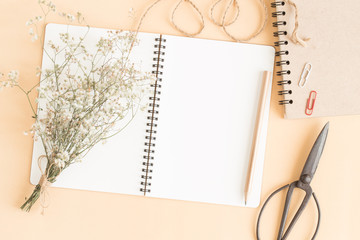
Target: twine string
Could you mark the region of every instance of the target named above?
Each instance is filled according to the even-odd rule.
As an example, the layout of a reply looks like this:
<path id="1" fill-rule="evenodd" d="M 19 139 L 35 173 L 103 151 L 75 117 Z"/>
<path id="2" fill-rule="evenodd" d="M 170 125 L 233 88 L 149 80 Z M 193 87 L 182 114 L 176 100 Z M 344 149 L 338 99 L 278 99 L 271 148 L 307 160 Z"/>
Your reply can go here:
<path id="1" fill-rule="evenodd" d="M 38 159 L 38 166 L 41 172 L 41 177 L 38 184 L 40 185 L 40 204 L 42 208 L 42 214 L 44 214 L 45 208 L 48 208 L 50 204 L 50 196 L 47 190 L 47 189 L 51 184 L 48 177 L 48 170 L 52 167 L 53 163 L 48 167 L 45 167 L 46 170 L 44 170 L 41 163 L 43 159 L 46 159 L 46 164 L 48 164 L 48 159 L 46 155 L 40 155 Z"/>
<path id="2" fill-rule="evenodd" d="M 263 0 L 259 0 L 259 2 L 261 5 L 263 9 L 263 11 L 261 15 L 262 18 L 262 22 L 260 26 L 257 30 L 256 32 L 252 33 L 249 37 L 243 38 L 238 38 L 236 37 L 228 31 L 227 26 L 223 23 L 225 23 L 225 20 L 230 8 L 232 2 L 231 0 L 229 4 L 228 4 L 223 16 L 222 22 L 221 26 L 225 33 L 233 40 L 237 42 L 246 42 L 251 40 L 258 36 L 264 29 L 268 20 L 268 10 L 266 5 Z M 233 0 L 233 1 L 237 1 L 238 0 Z"/>
<path id="3" fill-rule="evenodd" d="M 204 18 L 201 12 L 197 6 L 190 0 L 180 0 L 176 5 L 172 12 L 170 21 L 174 28 L 186 36 L 190 37 L 194 37 L 202 32 L 205 26 Z M 212 6 L 210 10 L 210 18 L 212 22 L 216 25 L 221 27 L 226 34 L 233 40 L 237 42 L 246 42 L 256 37 L 263 31 L 268 20 L 267 11 L 268 13 L 267 7 L 263 0 L 258 0 L 261 5 L 263 9 L 263 13 L 261 14 L 262 22 L 258 30 L 246 38 L 238 38 L 231 34 L 227 28 L 227 26 L 231 25 L 238 19 L 240 12 L 240 8 L 238 0 L 232 0 L 228 3 L 221 21 L 221 23 L 215 20 L 214 15 L 214 10 L 217 5 L 224 0 L 217 0 Z M 191 33 L 181 28 L 175 21 L 175 15 L 179 8 L 182 3 L 189 3 L 192 8 L 196 11 L 200 18 L 200 27 L 198 31 L 194 33 Z M 157 0 L 148 7 L 142 15 L 139 21 L 136 31 L 135 36 L 135 40 L 145 18 L 152 8 L 162 0 Z M 233 4 L 236 9 L 236 15 L 231 21 L 226 23 L 225 20 L 228 14 L 229 14 L 229 10 L 232 4 Z M 297 26 L 294 30 L 293 37 L 294 39 L 298 39 L 297 34 Z M 135 42 L 133 42 L 130 48 L 131 50 Z M 286 0 L 292 3 L 289 4 L 295 4 L 290 0 Z M 297 13 L 296 18 L 297 20 Z"/>
<path id="4" fill-rule="evenodd" d="M 171 22 L 174 27 L 180 32 L 189 37 L 193 37 L 201 33 L 203 30 L 205 26 L 205 24 L 203 16 L 201 12 L 195 4 L 190 0 L 180 0 L 173 10 L 171 17 Z M 201 21 L 199 30 L 197 32 L 193 33 L 186 31 L 181 28 L 175 23 L 174 16 L 179 7 L 183 2 L 185 3 L 189 3 L 192 8 L 197 12 L 199 16 Z"/>
<path id="5" fill-rule="evenodd" d="M 146 16 L 150 11 L 153 7 L 161 1 L 163 0 L 157 0 L 149 6 L 142 15 L 140 19 L 135 33 L 134 40 L 135 41 L 132 41 L 130 48 L 130 53 L 136 41 L 137 36 L 140 28 L 143 22 L 143 21 Z"/>
<path id="6" fill-rule="evenodd" d="M 289 35 L 289 39 L 295 44 L 298 44 L 303 46 L 304 47 L 308 46 L 307 45 L 306 42 L 310 40 L 310 38 L 302 38 L 298 36 L 299 21 L 298 16 L 298 9 L 296 4 L 291 0 L 287 0 L 285 1 L 289 3 L 288 4 L 294 8 L 295 14 L 295 25 L 292 33 L 290 37 Z"/>
<path id="7" fill-rule="evenodd" d="M 171 22 L 174 27 L 179 31 L 185 35 L 191 37 L 195 36 L 201 33 L 205 25 L 203 16 L 202 14 L 196 5 L 190 0 L 180 0 L 175 7 L 172 13 L 171 18 Z M 179 7 L 182 2 L 186 2 L 190 4 L 192 8 L 194 8 L 200 17 L 201 24 L 200 28 L 197 32 L 193 33 L 188 32 L 180 28 L 175 22 L 174 18 L 175 14 Z M 140 19 L 136 30 L 135 36 L 135 40 L 136 38 L 141 26 L 142 25 L 145 18 L 152 8 L 156 5 L 163 0 L 157 0 L 151 4 L 145 11 L 142 15 Z M 130 48 L 131 49 L 133 48 L 134 42 L 133 42 Z"/>
<path id="8" fill-rule="evenodd" d="M 139 21 L 138 27 L 137 27 L 136 32 L 137 34 L 142 24 L 144 19 L 151 9 L 162 0 L 157 0 L 149 6 L 142 15 Z"/>
<path id="9" fill-rule="evenodd" d="M 217 5 L 224 0 L 219 0 L 213 4 L 210 10 L 210 19 L 215 25 L 220 26 L 224 26 L 222 25 L 228 26 L 232 24 L 238 19 L 240 12 L 240 8 L 237 0 L 231 0 L 229 5 L 230 7 L 231 3 L 234 3 L 234 7 L 236 8 L 236 14 L 233 20 L 227 23 L 224 23 L 224 21 L 221 23 L 215 20 L 214 15 L 214 10 Z"/>

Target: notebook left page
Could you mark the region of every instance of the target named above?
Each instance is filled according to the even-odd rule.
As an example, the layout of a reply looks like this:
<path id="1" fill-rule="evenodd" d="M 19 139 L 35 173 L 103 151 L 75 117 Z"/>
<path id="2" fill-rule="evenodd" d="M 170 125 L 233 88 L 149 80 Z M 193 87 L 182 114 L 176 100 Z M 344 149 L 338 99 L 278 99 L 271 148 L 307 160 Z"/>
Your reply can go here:
<path id="1" fill-rule="evenodd" d="M 140 190 L 140 183 L 143 158 L 147 111 L 139 109 L 148 103 L 148 99 L 151 94 L 150 89 L 142 95 L 141 102 L 137 103 L 139 107 L 135 114 L 127 114 L 123 121 L 120 122 L 119 128 L 125 127 L 120 133 L 113 137 L 108 139 L 105 144 L 98 143 L 82 160 L 82 162 L 73 164 L 68 168 L 64 170 L 52 186 L 57 187 L 80 189 L 138 195 L 144 195 Z M 84 44 L 91 54 L 96 49 L 96 45 L 101 37 L 108 37 L 109 29 L 92 28 L 54 24 L 48 24 L 46 28 L 45 39 L 45 49 L 43 54 L 42 69 L 53 68 L 51 57 L 53 50 L 47 43 L 51 41 L 55 44 L 61 44 L 59 33 L 68 33 L 76 38 L 84 37 Z M 131 52 L 130 57 L 130 61 L 134 63 L 135 68 L 143 72 L 152 72 L 154 40 L 158 36 L 157 34 L 139 33 L 137 37 L 138 43 Z M 44 154 L 44 149 L 40 140 L 34 141 L 33 156 L 31 171 L 31 184 L 38 184 L 41 174 L 38 164 L 38 157 Z M 40 101 L 39 106 L 43 104 Z"/>

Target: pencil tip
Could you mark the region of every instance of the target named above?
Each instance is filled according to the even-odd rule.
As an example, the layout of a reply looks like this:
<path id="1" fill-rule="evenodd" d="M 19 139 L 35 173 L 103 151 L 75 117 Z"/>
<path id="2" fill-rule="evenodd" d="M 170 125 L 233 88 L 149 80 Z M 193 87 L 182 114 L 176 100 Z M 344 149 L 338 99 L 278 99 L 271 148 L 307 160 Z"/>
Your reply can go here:
<path id="1" fill-rule="evenodd" d="M 246 199 L 245 201 L 245 207 L 247 204 Z"/>

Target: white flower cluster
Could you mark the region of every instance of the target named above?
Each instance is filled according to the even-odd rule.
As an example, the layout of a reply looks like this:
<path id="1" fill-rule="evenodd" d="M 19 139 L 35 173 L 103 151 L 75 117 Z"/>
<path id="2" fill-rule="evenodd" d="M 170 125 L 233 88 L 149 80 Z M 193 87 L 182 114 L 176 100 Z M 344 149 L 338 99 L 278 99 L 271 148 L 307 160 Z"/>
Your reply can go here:
<path id="1" fill-rule="evenodd" d="M 67 165 L 66 164 L 69 160 L 69 155 L 66 151 L 64 152 L 58 152 L 54 157 L 54 162 L 59 168 L 63 168 Z"/>
<path id="2" fill-rule="evenodd" d="M 40 6 L 43 5 L 49 8 L 47 9 L 54 12 L 56 11 L 56 7 L 53 2 L 44 0 L 38 0 L 38 3 Z"/>
<path id="3" fill-rule="evenodd" d="M 33 42 L 37 40 L 38 40 L 39 37 L 37 33 L 34 32 L 33 28 L 30 28 L 29 31 L 29 35 L 32 36 L 31 41 Z"/>
<path id="4" fill-rule="evenodd" d="M 34 32 L 34 28 L 32 26 L 29 30 L 29 34 L 31 37 L 31 41 L 33 42 L 39 39 L 39 34 L 37 31 L 37 23 L 38 23 L 44 20 L 44 17 L 42 16 L 37 16 L 33 19 L 31 19 L 26 22 L 26 26 L 30 26 L 34 25 L 34 26 L 36 30 Z M 51 12 L 55 12 L 56 11 L 56 7 L 53 2 L 44 0 L 38 0 L 38 4 L 39 4 L 41 8 L 44 13 L 45 17 Z"/>
<path id="5" fill-rule="evenodd" d="M 119 31 L 112 32 L 108 31 L 108 36 L 102 38 L 97 42 L 95 51 L 90 52 L 84 44 L 85 35 L 77 39 L 69 33 L 59 34 L 60 44 L 49 41 L 44 49 L 46 53 L 45 57 L 49 57 L 53 65 L 44 69 L 36 68 L 36 75 L 41 77 L 41 84 L 37 89 L 39 93 L 37 100 L 38 106 L 38 112 L 32 105 L 29 95 L 38 85 L 34 86 L 27 91 L 18 84 L 19 72 L 14 70 L 9 72 L 6 79 L 0 82 L 0 87 L 18 87 L 26 96 L 35 118 L 35 123 L 29 131 L 24 132 L 25 135 L 34 135 L 34 140 L 41 139 L 48 161 L 48 176 L 53 182 L 60 172 L 74 162 L 79 162 L 96 143 L 103 142 L 123 130 L 132 120 L 139 109 L 143 111 L 142 99 L 154 79 L 151 74 L 141 72 L 134 63 L 130 61 L 129 55 L 131 50 L 137 43 L 136 34 Z M 40 22 L 44 24 L 49 13 L 56 12 L 56 6 L 49 0 L 39 0 L 38 2 L 43 11 L 44 15 L 35 17 L 26 22 L 32 41 L 42 39 L 38 32 Z M 57 13 L 68 22 L 76 20 L 80 23 L 86 21 L 79 11 L 76 16 L 66 13 Z M 0 80 L 5 76 L 0 73 Z"/>
<path id="6" fill-rule="evenodd" d="M 67 21 L 72 22 L 76 19 L 75 16 L 74 16 L 71 14 L 62 12 L 58 14 L 60 15 L 58 16 L 64 17 Z"/>
<path id="7" fill-rule="evenodd" d="M 54 66 L 41 72 L 42 78 L 41 85 L 38 89 L 39 95 L 37 100 L 39 103 L 37 119 L 31 131 L 36 133 L 41 139 L 50 162 L 55 164 L 61 169 L 65 168 L 74 162 L 80 161 L 83 156 L 97 143 L 121 131 L 134 117 L 137 111 L 142 107 L 141 100 L 154 78 L 149 74 L 145 74 L 138 70 L 128 57 L 131 46 L 135 39 L 133 33 L 109 32 L 108 37 L 98 40 L 96 51 L 90 53 L 83 44 L 83 39 L 76 40 L 67 33 L 59 35 L 64 46 L 56 46 L 50 41 L 48 47 L 54 50 L 52 59 Z M 65 62 L 57 62 L 57 59 L 66 59 Z M 57 52 L 56 49 L 63 49 Z"/>
<path id="8" fill-rule="evenodd" d="M 56 7 L 54 3 L 52 1 L 46 0 L 38 0 L 38 3 L 43 13 L 43 16 L 37 16 L 31 19 L 26 22 L 26 26 L 32 26 L 29 30 L 29 34 L 31 37 L 32 42 L 34 42 L 39 39 L 40 39 L 41 33 L 38 32 L 39 26 L 37 25 L 41 22 L 45 23 L 47 21 L 45 21 L 48 15 L 52 12 L 57 12 L 59 16 L 64 18 L 68 22 L 72 22 L 77 19 L 79 23 L 83 23 L 85 20 L 81 13 L 77 12 L 75 16 L 69 13 L 59 12 L 56 11 Z"/>
<path id="9" fill-rule="evenodd" d="M 15 70 L 11 70 L 8 74 L 6 80 L 0 82 L 0 90 L 3 87 L 13 87 L 17 85 L 18 85 L 19 73 L 19 71 Z M 0 73 L 0 79 L 5 75 L 2 73 Z"/>

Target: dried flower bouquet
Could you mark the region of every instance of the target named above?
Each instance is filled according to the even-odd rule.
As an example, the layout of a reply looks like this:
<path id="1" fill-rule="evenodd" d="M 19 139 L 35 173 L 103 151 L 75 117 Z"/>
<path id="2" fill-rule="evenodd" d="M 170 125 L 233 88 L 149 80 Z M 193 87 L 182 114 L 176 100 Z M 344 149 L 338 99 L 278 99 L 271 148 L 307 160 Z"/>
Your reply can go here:
<path id="1" fill-rule="evenodd" d="M 80 161 L 96 144 L 117 134 L 129 124 L 138 110 L 144 108 L 141 103 L 142 98 L 148 90 L 152 78 L 151 74 L 141 72 L 131 60 L 129 56 L 132 48 L 137 42 L 135 33 L 118 31 L 109 31 L 107 37 L 100 38 L 96 45 L 89 50 L 84 43 L 87 33 L 83 36 L 78 38 L 66 32 L 60 34 L 60 44 L 56 44 L 50 41 L 45 43 L 44 54 L 52 61 L 52 67 L 44 69 L 38 69 L 38 75 L 42 77 L 40 83 L 25 91 L 18 83 L 19 74 L 16 70 L 9 73 L 7 79 L 1 82 L 1 87 L 18 87 L 26 96 L 35 118 L 35 122 L 31 129 L 25 134 L 34 134 L 34 138 L 42 143 L 45 153 L 38 159 L 40 168 L 46 162 L 41 178 L 31 195 L 21 207 L 22 210 L 29 211 L 33 205 L 46 190 L 50 183 L 54 183 L 61 172 L 72 164 Z M 43 38 L 38 32 L 40 22 L 44 23 L 47 16 L 50 12 L 56 12 L 55 4 L 45 1 L 38 1 L 45 17 L 37 17 L 27 22 L 31 29 L 29 33 L 34 41 Z M 38 89 L 37 112 L 29 99 L 29 95 L 34 89 Z M 60 13 L 64 18 L 71 22 L 76 19 L 83 21 L 80 13 L 75 17 L 69 14 Z"/>

